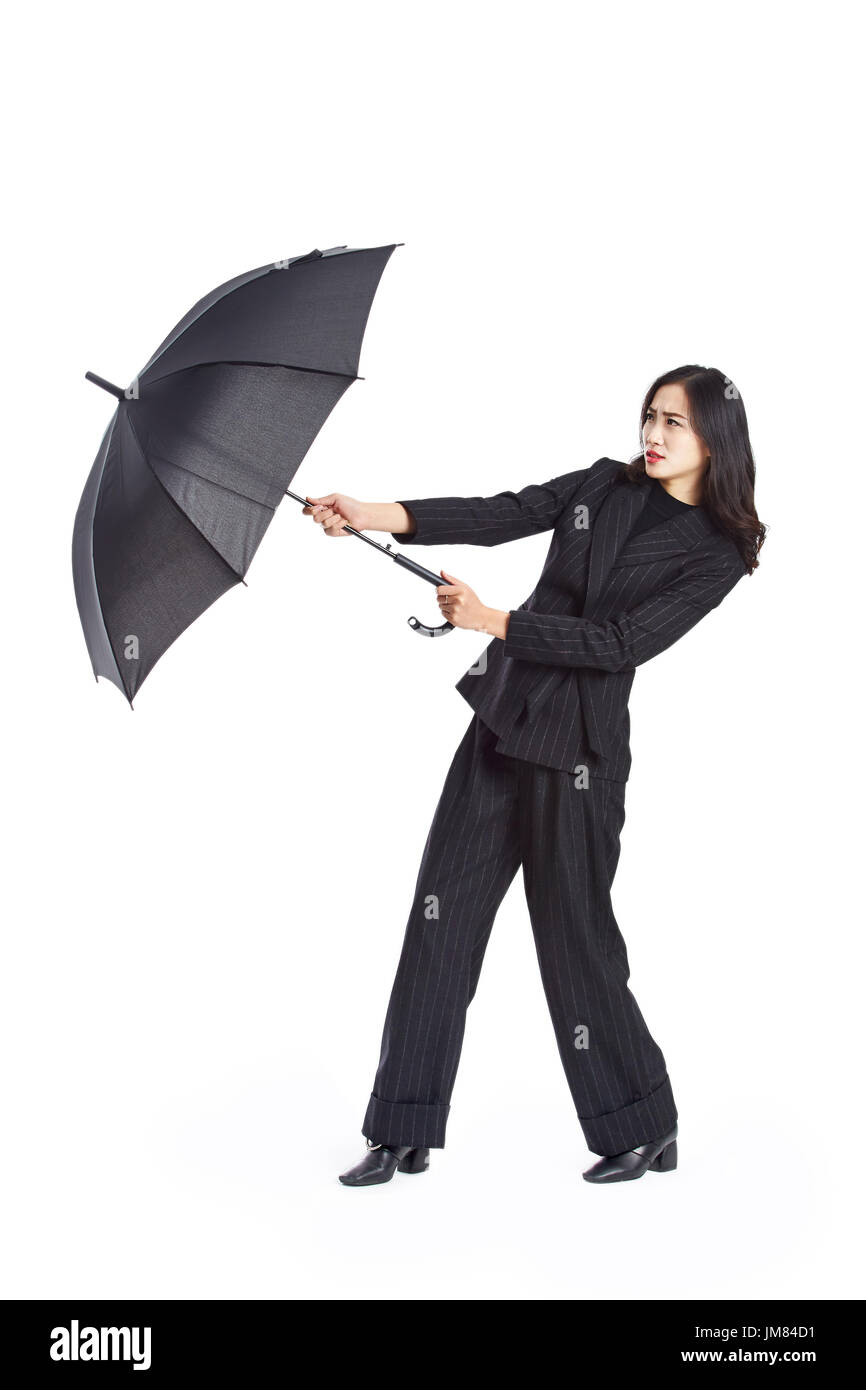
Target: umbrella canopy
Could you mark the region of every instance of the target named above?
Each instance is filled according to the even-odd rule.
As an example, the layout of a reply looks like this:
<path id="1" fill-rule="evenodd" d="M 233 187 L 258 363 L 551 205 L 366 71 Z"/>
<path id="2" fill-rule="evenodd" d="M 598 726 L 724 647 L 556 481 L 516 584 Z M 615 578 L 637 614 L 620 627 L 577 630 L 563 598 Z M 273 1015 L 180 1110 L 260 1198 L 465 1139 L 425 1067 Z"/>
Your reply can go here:
<path id="1" fill-rule="evenodd" d="M 214 601 L 243 578 L 280 501 L 326 418 L 357 375 L 364 329 L 381 275 L 397 244 L 358 250 L 336 247 L 260 267 L 222 285 L 195 305 L 171 332 L 132 383 L 124 390 L 88 372 L 87 376 L 119 398 L 87 481 L 75 518 L 72 553 L 75 596 L 94 673 L 115 683 L 130 701 L 167 647 Z"/>

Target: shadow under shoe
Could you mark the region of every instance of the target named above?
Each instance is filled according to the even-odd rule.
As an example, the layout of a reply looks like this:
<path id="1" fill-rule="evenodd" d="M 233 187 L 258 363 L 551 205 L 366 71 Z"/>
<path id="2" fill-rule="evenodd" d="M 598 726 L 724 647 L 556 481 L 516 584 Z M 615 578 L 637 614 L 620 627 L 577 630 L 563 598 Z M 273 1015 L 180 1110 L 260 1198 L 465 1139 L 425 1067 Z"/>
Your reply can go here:
<path id="1" fill-rule="evenodd" d="M 589 1182 L 602 1183 L 639 1179 L 648 1170 L 663 1172 L 674 1170 L 677 1166 L 677 1147 L 676 1138 L 679 1127 L 675 1123 L 669 1133 L 664 1136 L 647 1142 L 635 1148 L 616 1155 L 602 1157 L 581 1175 Z"/>
<path id="2" fill-rule="evenodd" d="M 405 1173 L 425 1172 L 429 1164 L 429 1148 L 404 1146 L 372 1145 L 368 1142 L 368 1152 L 359 1163 L 339 1176 L 341 1184 L 355 1186 L 368 1186 L 388 1182 L 398 1170 Z"/>

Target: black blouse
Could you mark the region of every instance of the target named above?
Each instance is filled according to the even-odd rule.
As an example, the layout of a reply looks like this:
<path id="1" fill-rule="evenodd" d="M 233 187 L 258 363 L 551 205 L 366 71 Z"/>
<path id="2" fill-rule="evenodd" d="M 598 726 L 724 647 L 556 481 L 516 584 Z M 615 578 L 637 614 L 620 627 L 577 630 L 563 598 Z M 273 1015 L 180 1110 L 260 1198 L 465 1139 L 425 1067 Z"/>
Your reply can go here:
<path id="1" fill-rule="evenodd" d="M 692 510 L 692 506 L 670 495 L 657 478 L 652 478 L 650 486 L 650 494 L 635 523 L 629 534 L 629 538 L 666 521 L 672 516 Z"/>

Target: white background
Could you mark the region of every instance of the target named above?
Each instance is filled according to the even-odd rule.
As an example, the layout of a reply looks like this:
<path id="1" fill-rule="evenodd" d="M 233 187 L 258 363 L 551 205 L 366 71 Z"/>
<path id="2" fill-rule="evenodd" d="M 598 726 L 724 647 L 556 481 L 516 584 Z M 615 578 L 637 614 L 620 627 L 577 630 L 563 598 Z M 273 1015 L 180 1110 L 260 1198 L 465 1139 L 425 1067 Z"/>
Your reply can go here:
<path id="1" fill-rule="evenodd" d="M 117 4 L 18 8 L 5 22 L 4 557 L 4 922 L 2 940 L 2 1297 L 510 1299 L 862 1297 L 863 1205 L 861 795 L 862 166 L 858 7 L 841 4 L 454 4 Z M 689 361 L 718 366 L 736 382 L 748 412 L 766 540 L 760 568 L 680 644 L 638 671 L 631 700 L 633 765 L 614 904 L 632 964 L 631 986 L 667 1061 L 680 1114 L 679 1170 L 602 1190 L 580 1178 L 590 1162 L 562 1072 L 540 982 L 519 873 L 499 913 L 467 1029 L 446 1140 L 426 1175 L 359 1192 L 336 1177 L 364 1154 L 361 1126 L 421 852 L 446 771 L 472 712 L 452 686 L 487 643 L 466 631 L 432 643 L 409 630 L 408 615 L 439 621 L 434 592 L 355 540 L 328 541 L 292 501 L 283 503 L 247 575 L 166 653 L 129 707 L 116 687 L 93 678 L 76 609 L 69 558 L 74 511 L 113 406 L 83 373 L 129 383 L 176 321 L 210 288 L 256 265 L 334 245 L 392 244 L 353 385 L 321 431 L 292 486 L 380 500 L 509 490 L 636 450 L 642 393 L 658 373 Z M 550 540 L 410 552 L 469 581 L 490 607 L 517 607 L 534 588 Z"/>

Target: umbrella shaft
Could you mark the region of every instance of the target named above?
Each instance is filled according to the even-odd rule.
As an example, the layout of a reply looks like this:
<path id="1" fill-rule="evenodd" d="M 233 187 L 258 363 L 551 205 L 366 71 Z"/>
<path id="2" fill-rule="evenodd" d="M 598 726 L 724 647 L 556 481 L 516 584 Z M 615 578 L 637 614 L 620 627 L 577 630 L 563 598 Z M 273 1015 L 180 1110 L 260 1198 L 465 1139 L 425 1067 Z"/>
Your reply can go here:
<path id="1" fill-rule="evenodd" d="M 439 586 L 446 582 L 441 576 L 437 575 L 406 556 L 392 551 L 390 544 L 383 545 L 373 540 L 344 521 L 343 526 L 344 530 L 369 544 L 415 575 L 434 585 Z M 286 489 L 286 494 L 306 506 L 310 505 L 306 499 L 294 493 L 290 489 Z"/>

